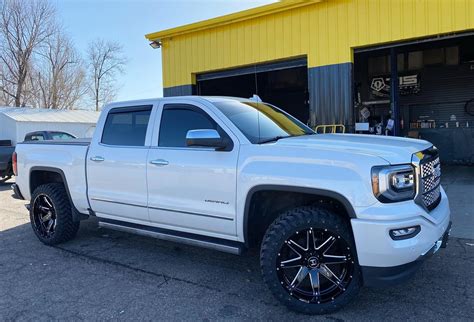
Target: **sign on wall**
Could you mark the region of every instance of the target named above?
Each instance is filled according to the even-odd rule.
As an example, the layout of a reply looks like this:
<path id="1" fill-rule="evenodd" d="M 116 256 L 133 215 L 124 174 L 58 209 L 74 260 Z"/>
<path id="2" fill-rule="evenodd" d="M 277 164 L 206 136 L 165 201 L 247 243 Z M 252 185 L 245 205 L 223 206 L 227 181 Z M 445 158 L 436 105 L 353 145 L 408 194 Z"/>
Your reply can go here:
<path id="1" fill-rule="evenodd" d="M 411 74 L 413 75 L 399 76 L 399 91 L 400 95 L 407 95 L 419 93 L 421 89 L 419 75 L 417 74 Z M 376 97 L 390 97 L 390 77 L 381 76 L 372 78 L 370 87 L 372 95 Z"/>

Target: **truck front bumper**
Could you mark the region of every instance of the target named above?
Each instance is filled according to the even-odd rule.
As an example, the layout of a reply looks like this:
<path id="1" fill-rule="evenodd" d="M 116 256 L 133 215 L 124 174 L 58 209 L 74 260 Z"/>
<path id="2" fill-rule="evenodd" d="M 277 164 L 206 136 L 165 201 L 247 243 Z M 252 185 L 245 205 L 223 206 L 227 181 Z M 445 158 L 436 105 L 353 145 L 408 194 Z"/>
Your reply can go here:
<path id="1" fill-rule="evenodd" d="M 381 207 L 376 210 L 368 208 L 364 209 L 365 214 L 377 211 L 379 216 L 374 220 L 357 218 L 351 220 L 359 263 L 363 276 L 365 286 L 383 286 L 400 283 L 413 275 L 424 260 L 437 251 L 441 246 L 445 246 L 449 236 L 450 226 L 450 214 L 449 203 L 444 190 L 442 190 L 440 204 L 428 214 L 412 201 L 401 204 L 396 203 Z M 410 238 L 396 240 L 390 236 L 390 231 L 410 227 L 419 227 L 419 231 Z M 397 217 L 401 219 L 390 219 Z"/>

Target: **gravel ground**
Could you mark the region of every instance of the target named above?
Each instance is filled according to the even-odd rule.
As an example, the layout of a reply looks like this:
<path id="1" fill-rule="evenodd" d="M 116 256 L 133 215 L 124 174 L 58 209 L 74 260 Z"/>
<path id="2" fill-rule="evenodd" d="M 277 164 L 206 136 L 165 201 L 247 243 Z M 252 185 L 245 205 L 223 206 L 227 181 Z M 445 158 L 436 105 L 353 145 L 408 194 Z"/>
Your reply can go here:
<path id="1" fill-rule="evenodd" d="M 461 238 L 453 237 L 450 244 L 425 262 L 422 268 L 410 282 L 390 289 L 362 289 L 358 298 L 340 312 L 328 316 L 310 317 L 291 312 L 276 302 L 261 280 L 257 253 L 236 256 L 97 228 L 97 221 L 91 219 L 82 223 L 77 239 L 57 247 L 48 247 L 41 244 L 31 230 L 24 201 L 12 199 L 8 184 L 0 185 L 0 320 L 101 320 L 105 319 L 138 320 L 302 320 L 310 319 L 331 320 L 439 320 L 472 321 L 474 317 L 474 235 L 474 226 L 458 230 Z M 470 219 L 474 214 L 463 207 L 459 215 Z M 450 181 L 452 192 L 457 189 L 454 181 Z M 472 206 L 472 199 L 464 203 Z M 455 214 L 457 205 L 452 205 Z"/>

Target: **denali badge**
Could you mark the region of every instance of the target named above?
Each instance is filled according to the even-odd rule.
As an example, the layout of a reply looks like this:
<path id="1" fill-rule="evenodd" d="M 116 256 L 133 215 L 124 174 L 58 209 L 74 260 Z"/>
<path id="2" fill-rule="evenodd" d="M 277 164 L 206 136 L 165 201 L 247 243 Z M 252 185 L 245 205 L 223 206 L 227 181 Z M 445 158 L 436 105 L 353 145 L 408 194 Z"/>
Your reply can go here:
<path id="1" fill-rule="evenodd" d="M 230 203 L 228 202 L 216 200 L 205 200 L 205 202 L 210 203 L 215 203 L 220 204 L 227 205 Z"/>

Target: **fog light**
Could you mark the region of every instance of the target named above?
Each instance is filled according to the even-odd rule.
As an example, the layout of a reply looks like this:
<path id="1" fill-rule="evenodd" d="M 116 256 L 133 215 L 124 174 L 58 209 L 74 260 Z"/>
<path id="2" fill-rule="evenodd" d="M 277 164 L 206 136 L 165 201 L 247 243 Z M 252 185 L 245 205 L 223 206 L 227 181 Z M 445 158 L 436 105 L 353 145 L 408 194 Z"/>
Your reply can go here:
<path id="1" fill-rule="evenodd" d="M 393 240 L 398 240 L 411 238 L 415 236 L 420 232 L 421 228 L 420 226 L 412 226 L 414 227 L 409 227 L 397 229 L 394 229 L 390 231 L 390 235 Z"/>

